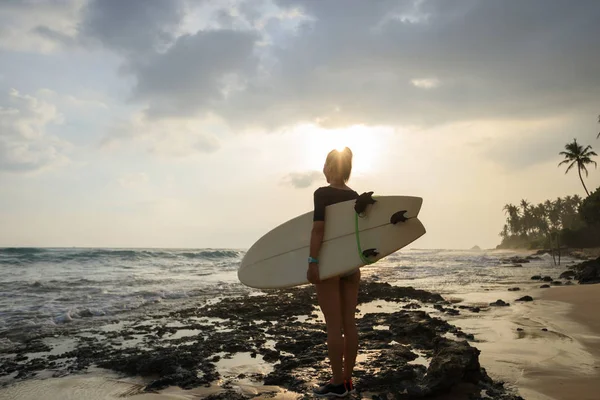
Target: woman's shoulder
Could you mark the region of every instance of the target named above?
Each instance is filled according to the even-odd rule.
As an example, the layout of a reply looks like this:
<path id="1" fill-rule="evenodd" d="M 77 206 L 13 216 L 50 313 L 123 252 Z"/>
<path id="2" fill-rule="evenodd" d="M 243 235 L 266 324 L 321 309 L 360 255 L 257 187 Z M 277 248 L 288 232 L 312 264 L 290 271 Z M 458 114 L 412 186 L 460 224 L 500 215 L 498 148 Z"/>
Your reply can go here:
<path id="1" fill-rule="evenodd" d="M 322 197 L 327 195 L 328 191 L 328 187 L 326 186 L 322 186 L 324 187 L 320 187 L 315 190 L 313 196 L 316 198 L 322 198 Z"/>

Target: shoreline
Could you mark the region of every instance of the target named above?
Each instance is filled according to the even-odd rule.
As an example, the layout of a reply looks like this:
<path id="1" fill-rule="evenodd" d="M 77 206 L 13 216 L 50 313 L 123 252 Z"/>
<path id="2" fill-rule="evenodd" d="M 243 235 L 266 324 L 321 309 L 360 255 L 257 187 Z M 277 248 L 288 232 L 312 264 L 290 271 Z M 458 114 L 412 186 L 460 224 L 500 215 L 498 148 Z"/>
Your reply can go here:
<path id="1" fill-rule="evenodd" d="M 600 257 L 600 247 L 592 247 L 588 248 L 561 248 L 562 256 L 571 256 L 579 259 L 594 258 Z M 538 249 L 516 248 L 506 248 L 495 248 L 490 251 L 510 251 L 527 253 L 533 255 L 539 255 L 545 253 L 550 253 L 552 249 Z"/>
<path id="2" fill-rule="evenodd" d="M 582 399 L 591 392 L 594 397 L 598 355 L 590 351 L 600 326 L 586 327 L 590 314 L 578 306 L 589 302 L 590 292 L 600 292 L 594 285 L 573 285 L 569 278 L 529 280 L 532 273 L 557 276 L 561 268 L 545 266 L 540 257 L 519 255 L 498 259 L 493 283 L 445 293 L 442 286 L 421 290 L 408 287 L 411 283 L 423 288 L 423 282 L 406 280 L 391 286 L 380 281 L 390 270 L 382 268 L 363 281 L 357 316 L 361 341 L 355 381 L 363 399 L 431 395 L 431 399 L 448 400 L 467 399 L 471 393 L 487 392 L 491 398 L 510 400 L 554 400 L 571 399 L 574 392 Z M 85 398 L 180 399 L 233 399 L 256 398 L 303 399 L 313 385 L 329 378 L 322 316 L 316 304 L 312 286 L 214 299 L 173 309 L 166 308 L 82 330 L 68 329 L 64 335 L 37 335 L 9 351 L 0 354 L 0 397 L 11 399 L 33 399 L 30 393 L 44 393 L 45 398 L 58 400 L 81 387 L 90 389 Z M 553 386 L 570 382 L 565 397 L 554 397 L 561 391 Z M 542 289 L 548 283 L 572 286 Z M 529 295 L 534 301 L 522 302 L 516 300 Z M 511 305 L 496 304 L 499 298 Z"/>
<path id="3" fill-rule="evenodd" d="M 265 392 L 257 398 L 294 399 L 305 398 L 315 384 L 329 380 L 330 373 L 326 359 L 326 338 L 322 316 L 318 314 L 312 286 L 242 298 L 225 298 L 221 302 L 171 312 L 154 321 L 150 318 L 114 329 L 88 331 L 84 337 L 69 338 L 78 344 L 68 353 L 42 358 L 29 355 L 49 350 L 41 337 L 17 349 L 4 367 L 26 379 L 0 390 L 1 397 L 27 400 L 26 393 L 45 392 L 48 399 L 60 398 L 65 394 L 53 391 L 60 387 L 71 390 L 79 386 L 91 387 L 92 394 L 85 397 L 93 400 L 111 382 L 122 382 L 111 390 L 109 399 L 133 395 L 133 399 L 172 398 L 243 399 Z M 441 317 L 445 315 L 478 314 L 481 310 L 467 307 L 461 309 L 436 294 L 411 288 L 366 281 L 361 286 L 357 319 L 362 341 L 354 380 L 362 398 L 381 398 L 417 398 L 428 396 L 432 399 L 469 399 L 469 394 L 485 392 L 507 400 L 521 399 L 489 377 L 478 361 L 480 352 L 472 341 L 475 337 Z M 63 377 L 56 379 L 37 379 L 52 376 Z"/>
<path id="4" fill-rule="evenodd" d="M 594 284 L 553 288 L 543 293 L 541 297 L 548 309 L 561 310 L 562 315 L 559 317 L 566 319 L 565 324 L 557 327 L 567 340 L 579 342 L 591 357 L 587 368 L 567 369 L 557 369 L 552 366 L 542 365 L 526 369 L 525 374 L 527 380 L 526 387 L 540 394 L 542 399 L 567 400 L 571 399 L 586 400 L 592 400 L 597 399 L 600 392 L 600 316 L 597 312 L 600 307 L 600 284 Z"/>

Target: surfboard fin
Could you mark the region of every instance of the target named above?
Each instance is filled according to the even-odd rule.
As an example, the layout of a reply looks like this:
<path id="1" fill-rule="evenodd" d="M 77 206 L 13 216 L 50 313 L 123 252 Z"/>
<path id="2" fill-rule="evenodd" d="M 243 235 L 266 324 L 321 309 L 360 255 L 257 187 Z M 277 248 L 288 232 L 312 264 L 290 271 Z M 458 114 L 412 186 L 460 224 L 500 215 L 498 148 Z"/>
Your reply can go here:
<path id="1" fill-rule="evenodd" d="M 408 219 L 405 215 L 407 211 L 408 210 L 402 210 L 395 213 L 391 216 L 390 221 L 391 224 L 395 224 L 399 222 L 406 222 Z"/>
<path id="2" fill-rule="evenodd" d="M 372 191 L 370 192 L 366 192 L 361 194 L 356 200 L 354 208 L 357 214 L 363 214 L 369 204 L 373 204 L 377 201 L 376 200 L 372 198 L 372 196 L 374 192 Z"/>
<path id="3" fill-rule="evenodd" d="M 363 251 L 362 253 L 365 258 L 374 257 L 376 257 L 379 253 L 375 248 L 371 248 Z"/>

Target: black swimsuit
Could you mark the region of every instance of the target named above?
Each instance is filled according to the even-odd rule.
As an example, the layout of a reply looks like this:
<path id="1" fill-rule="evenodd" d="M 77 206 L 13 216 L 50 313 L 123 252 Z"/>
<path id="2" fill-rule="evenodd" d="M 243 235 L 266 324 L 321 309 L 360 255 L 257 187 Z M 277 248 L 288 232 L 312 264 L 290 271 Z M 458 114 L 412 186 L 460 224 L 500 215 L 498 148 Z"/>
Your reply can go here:
<path id="1" fill-rule="evenodd" d="M 313 221 L 325 221 L 325 208 L 330 205 L 336 204 L 341 202 L 358 199 L 359 195 L 355 190 L 340 189 L 329 186 L 318 188 L 314 193 L 314 210 Z M 358 272 L 358 269 L 344 274 L 339 277 L 342 279 L 346 279 Z"/>
<path id="2" fill-rule="evenodd" d="M 314 193 L 314 212 L 313 221 L 325 221 L 325 208 L 330 205 L 336 204 L 342 202 L 357 199 L 359 196 L 357 192 L 353 190 L 340 189 L 329 186 L 318 188 Z"/>

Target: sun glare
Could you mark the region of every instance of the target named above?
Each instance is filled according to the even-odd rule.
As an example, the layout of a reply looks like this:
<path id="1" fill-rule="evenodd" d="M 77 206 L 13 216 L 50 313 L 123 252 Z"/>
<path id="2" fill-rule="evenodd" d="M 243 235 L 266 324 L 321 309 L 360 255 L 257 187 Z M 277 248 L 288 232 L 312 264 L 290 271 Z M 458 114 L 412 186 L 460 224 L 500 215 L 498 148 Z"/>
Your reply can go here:
<path id="1" fill-rule="evenodd" d="M 374 168 L 377 161 L 377 155 L 381 149 L 381 135 L 373 129 L 362 126 L 353 126 L 348 128 L 331 130 L 314 127 L 306 134 L 307 158 L 308 168 L 315 170 L 321 170 L 327 155 L 332 149 L 342 150 L 347 146 L 353 151 L 353 175 L 360 175 L 370 172 Z"/>

